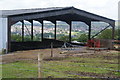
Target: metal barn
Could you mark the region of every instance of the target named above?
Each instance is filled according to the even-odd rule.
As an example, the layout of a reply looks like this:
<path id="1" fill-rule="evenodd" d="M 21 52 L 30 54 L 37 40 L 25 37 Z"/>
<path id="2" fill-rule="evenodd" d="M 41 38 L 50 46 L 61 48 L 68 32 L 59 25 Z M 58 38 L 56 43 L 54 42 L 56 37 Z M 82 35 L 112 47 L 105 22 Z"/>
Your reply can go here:
<path id="1" fill-rule="evenodd" d="M 14 50 L 34 49 L 48 47 L 48 44 L 49 46 L 50 42 L 54 42 L 55 45 L 56 43 L 56 47 L 63 42 L 61 41 L 57 41 L 56 38 L 56 21 L 63 21 L 69 24 L 69 42 L 71 42 L 71 37 L 72 21 L 79 21 L 83 22 L 89 26 L 88 33 L 88 38 L 90 41 L 91 37 L 91 22 L 97 21 L 98 22 L 105 22 L 111 25 L 112 27 L 112 39 L 114 39 L 114 38 L 115 20 L 114 20 L 101 16 L 91 13 L 78 9 L 74 7 L 54 7 L 50 8 L 42 8 L 28 9 L 10 10 L 1 10 L 0 13 L 0 50 L 5 49 L 6 49 L 7 52 L 16 51 Z M 11 39 L 11 26 L 20 21 L 22 24 L 22 42 L 12 42 Z M 44 39 L 43 35 L 44 25 L 43 26 L 44 20 L 50 21 L 54 24 L 55 28 L 54 33 L 54 39 Z M 33 39 L 33 24 L 33 20 L 35 20 L 42 24 L 42 28 L 41 35 L 42 41 L 32 41 Z M 25 42 L 24 39 L 24 20 L 29 21 L 31 24 L 31 41 L 29 42 Z M 16 45 L 27 46 L 31 46 L 28 48 L 23 48 Z M 32 46 L 34 47 L 31 47 Z"/>

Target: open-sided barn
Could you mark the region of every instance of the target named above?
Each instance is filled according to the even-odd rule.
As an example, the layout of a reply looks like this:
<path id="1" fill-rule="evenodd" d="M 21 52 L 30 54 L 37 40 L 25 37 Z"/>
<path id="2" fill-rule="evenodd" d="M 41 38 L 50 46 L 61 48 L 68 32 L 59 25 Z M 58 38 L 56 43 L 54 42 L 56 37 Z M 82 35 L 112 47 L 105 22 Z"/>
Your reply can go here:
<path id="1" fill-rule="evenodd" d="M 34 43 L 34 49 L 37 48 L 41 48 L 38 46 L 42 45 L 42 46 L 46 45 L 47 47 L 51 41 L 56 42 L 56 21 L 64 21 L 69 24 L 69 42 L 71 42 L 71 33 L 72 25 L 72 21 L 80 21 L 86 23 L 89 27 L 88 38 L 91 39 L 91 22 L 94 21 L 100 21 L 105 22 L 111 25 L 112 27 L 112 39 L 114 39 L 114 33 L 115 25 L 115 21 L 111 19 L 94 14 L 88 12 L 72 7 L 54 7 L 50 8 L 44 8 L 28 9 L 12 10 L 2 10 L 0 16 L 0 50 L 5 49 L 6 49 L 7 52 L 14 51 L 15 48 L 20 49 L 24 49 L 22 48 L 17 48 L 21 46 L 16 46 L 19 45 L 30 46 L 31 48 L 28 49 L 32 49 L 31 44 L 32 46 Z M 24 20 L 26 20 L 30 22 L 31 24 L 31 40 L 33 40 L 33 20 L 39 21 L 42 25 L 42 33 L 41 35 L 42 41 L 36 42 L 35 41 L 31 42 L 24 42 Z M 43 21 L 45 20 L 50 21 L 55 24 L 55 30 L 54 40 L 48 40 L 49 43 L 46 43 L 44 38 L 43 35 L 43 26 L 44 28 Z M 11 26 L 20 21 L 22 24 L 22 42 L 16 43 L 15 43 L 11 41 Z"/>

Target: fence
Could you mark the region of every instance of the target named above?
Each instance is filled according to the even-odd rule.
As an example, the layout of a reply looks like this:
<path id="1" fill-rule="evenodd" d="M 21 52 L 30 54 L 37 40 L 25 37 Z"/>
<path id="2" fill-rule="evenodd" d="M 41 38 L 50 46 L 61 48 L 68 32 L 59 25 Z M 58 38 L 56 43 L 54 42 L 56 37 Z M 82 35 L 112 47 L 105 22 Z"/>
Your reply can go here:
<path id="1" fill-rule="evenodd" d="M 41 54 L 40 50 L 37 52 L 33 51 L 32 54 L 33 57 L 33 54 L 37 56 L 37 57 L 33 59 L 34 58 L 27 58 L 23 56 L 22 58 L 17 57 L 15 56 L 17 55 L 12 55 L 17 58 L 16 59 L 16 61 L 12 63 L 7 63 L 3 64 L 3 77 L 9 77 L 26 78 L 46 78 L 50 77 L 55 78 L 83 78 L 81 77 L 87 78 L 85 77 L 92 78 L 118 78 L 118 76 L 116 75 L 120 70 L 118 70 L 118 63 L 116 59 L 113 57 L 116 56 L 117 58 L 117 55 L 112 56 L 111 60 L 110 58 L 109 60 L 109 56 L 108 56 L 107 61 L 104 56 L 107 56 L 109 54 L 113 55 L 114 54 L 109 53 L 104 53 L 107 55 L 102 55 L 100 54 L 104 52 L 94 53 L 93 53 L 94 51 L 91 52 L 91 55 L 89 55 L 90 53 L 90 51 L 82 53 L 78 52 L 76 54 L 74 49 L 73 52 L 74 53 L 69 53 L 70 51 L 64 54 L 56 54 L 59 55 L 63 55 L 72 54 L 71 56 L 57 57 L 55 55 L 55 49 L 53 49 L 52 43 L 51 45 L 51 49 L 49 49 L 49 51 L 50 57 L 46 58 L 44 58 L 44 54 Z M 29 54 L 27 55 L 31 57 Z M 24 54 L 26 54 L 25 52 Z M 75 56 L 76 55 L 78 56 Z M 109 74 L 110 73 L 112 74 Z"/>

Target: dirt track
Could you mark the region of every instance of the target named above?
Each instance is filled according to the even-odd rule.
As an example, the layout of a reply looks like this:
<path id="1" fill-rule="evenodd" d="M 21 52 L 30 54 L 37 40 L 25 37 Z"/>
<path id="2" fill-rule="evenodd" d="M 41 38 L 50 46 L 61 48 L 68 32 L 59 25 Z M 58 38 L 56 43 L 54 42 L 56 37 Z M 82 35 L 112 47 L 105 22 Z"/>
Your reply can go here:
<path id="1" fill-rule="evenodd" d="M 7 63 L 16 61 L 21 60 L 37 60 L 38 58 L 38 53 L 43 54 L 43 58 L 46 59 L 44 58 L 49 58 L 51 55 L 51 49 L 37 49 L 39 50 L 34 50 L 20 51 L 15 52 L 8 54 L 7 54 L 0 56 L 1 59 L 2 57 L 2 62 L 0 63 Z M 80 49 L 82 50 L 79 50 L 75 51 L 77 50 L 66 51 L 62 51 L 62 50 L 58 48 L 54 48 L 53 51 L 53 57 L 62 57 L 71 56 L 75 56 L 88 55 L 93 54 L 103 53 L 103 51 L 96 52 L 94 53 L 94 51 L 88 50 L 85 49 L 87 48 Z M 104 53 L 108 53 L 111 51 L 107 52 L 109 51 L 104 51 Z"/>

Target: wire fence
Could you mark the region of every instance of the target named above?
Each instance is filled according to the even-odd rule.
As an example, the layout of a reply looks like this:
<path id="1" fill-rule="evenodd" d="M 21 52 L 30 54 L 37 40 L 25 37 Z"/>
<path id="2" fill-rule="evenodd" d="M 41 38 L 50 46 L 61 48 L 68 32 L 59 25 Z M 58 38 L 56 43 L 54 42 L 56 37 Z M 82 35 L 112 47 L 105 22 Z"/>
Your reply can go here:
<path id="1" fill-rule="evenodd" d="M 94 72 L 96 71 L 94 70 L 98 70 L 112 72 L 119 73 L 120 71 L 120 70 L 117 70 L 117 68 L 110 67 L 104 66 L 85 64 L 82 62 L 78 62 L 76 63 L 77 65 L 71 63 L 75 63 L 75 60 L 74 59 L 66 61 L 69 63 L 67 63 L 66 64 L 64 59 L 66 59 L 70 57 L 61 58 L 61 60 L 59 59 L 55 59 L 55 57 L 53 56 L 49 56 L 51 57 L 47 59 L 43 59 L 43 53 L 42 55 L 39 51 L 38 56 L 38 58 L 36 59 L 27 59 L 23 58 L 25 59 L 20 58 L 16 59 L 15 65 L 14 63 L 8 63 L 12 65 L 4 66 L 3 71 L 10 70 L 11 72 L 11 74 L 15 72 L 16 72 L 18 73 L 13 75 L 15 75 L 19 74 L 20 75 L 24 74 L 25 75 L 28 77 L 32 77 L 30 76 L 37 78 L 35 77 L 41 78 L 45 78 L 50 76 L 54 78 L 55 77 L 56 77 L 56 74 L 55 73 L 65 74 L 67 75 L 62 75 L 63 78 L 67 78 L 72 77 L 70 76 L 71 74 L 73 78 L 74 77 L 83 77 L 98 78 L 107 78 L 112 77 L 110 74 L 110 76 L 105 74 L 104 76 L 104 74 L 96 75 L 97 73 L 92 74 L 92 73 L 90 75 L 90 71 L 89 74 L 85 74 L 85 73 L 89 73 L 88 72 L 84 72 L 82 69 L 81 73 L 77 73 L 80 71 L 75 71 L 71 70 L 71 68 L 75 68 L 79 69 L 83 68 L 86 69 L 90 69 L 88 68 L 92 69 L 91 72 Z M 51 43 L 51 47 L 50 54 L 53 55 L 54 53 L 54 52 L 52 44 Z M 70 67 L 70 69 L 69 70 L 65 70 L 61 69 L 64 67 L 65 68 Z M 8 76 L 10 74 L 4 74 Z M 93 62 L 92 64 L 97 64 Z M 57 68 L 57 67 L 61 67 L 62 68 Z M 61 51 L 63 51 L 62 48 Z M 112 76 L 114 77 L 116 77 L 116 76 Z M 23 77 L 25 76 L 20 76 Z M 74 49 L 73 51 L 75 51 Z M 118 64 L 117 62 L 116 64 Z M 52 76 L 53 74 L 54 76 Z M 54 67 L 56 68 L 53 68 Z M 9 69 L 10 68 L 12 69 Z M 53 73 L 50 73 L 51 72 Z"/>
<path id="2" fill-rule="evenodd" d="M 26 71 L 30 73 L 35 73 L 38 77 L 39 78 L 43 78 L 47 77 L 43 75 L 46 74 L 47 74 L 49 70 L 50 71 L 60 73 L 65 73 L 65 71 L 56 69 L 53 68 L 53 69 L 50 67 L 49 66 L 53 66 L 56 67 L 54 66 L 58 67 L 57 66 L 72 67 L 74 68 L 74 65 L 59 63 L 51 63 L 50 61 L 46 61 L 43 59 L 39 59 L 40 57 L 38 54 L 38 60 L 25 59 L 21 60 L 25 63 L 22 65 L 15 64 L 9 65 L 9 67 L 15 67 L 11 69 L 13 70 L 11 71 L 16 71 L 16 70 L 20 72 L 22 72 Z M 120 70 L 118 70 L 106 67 L 91 66 L 89 65 L 80 64 L 76 66 L 75 64 L 76 67 L 93 68 L 93 71 L 95 67 L 95 69 L 104 70 L 102 71 L 106 70 L 109 71 L 120 72 Z M 104 76 L 100 76 L 92 75 L 82 74 L 70 71 L 66 71 L 68 72 L 65 74 L 71 75 L 84 77 L 99 78 L 108 78 L 109 76 L 108 77 Z M 27 62 L 27 64 L 30 63 L 31 65 L 27 66 L 27 69 L 25 65 Z M 29 67 L 29 66 L 33 65 L 31 63 L 37 64 L 31 67 Z M 62 77 L 68 78 L 70 77 L 65 75 Z M 8 66 L 3 67 L 6 68 L 8 68 Z M 50 65 L 48 66 L 48 67 L 44 65 Z M 35 62 L 37 63 L 34 63 Z"/>

